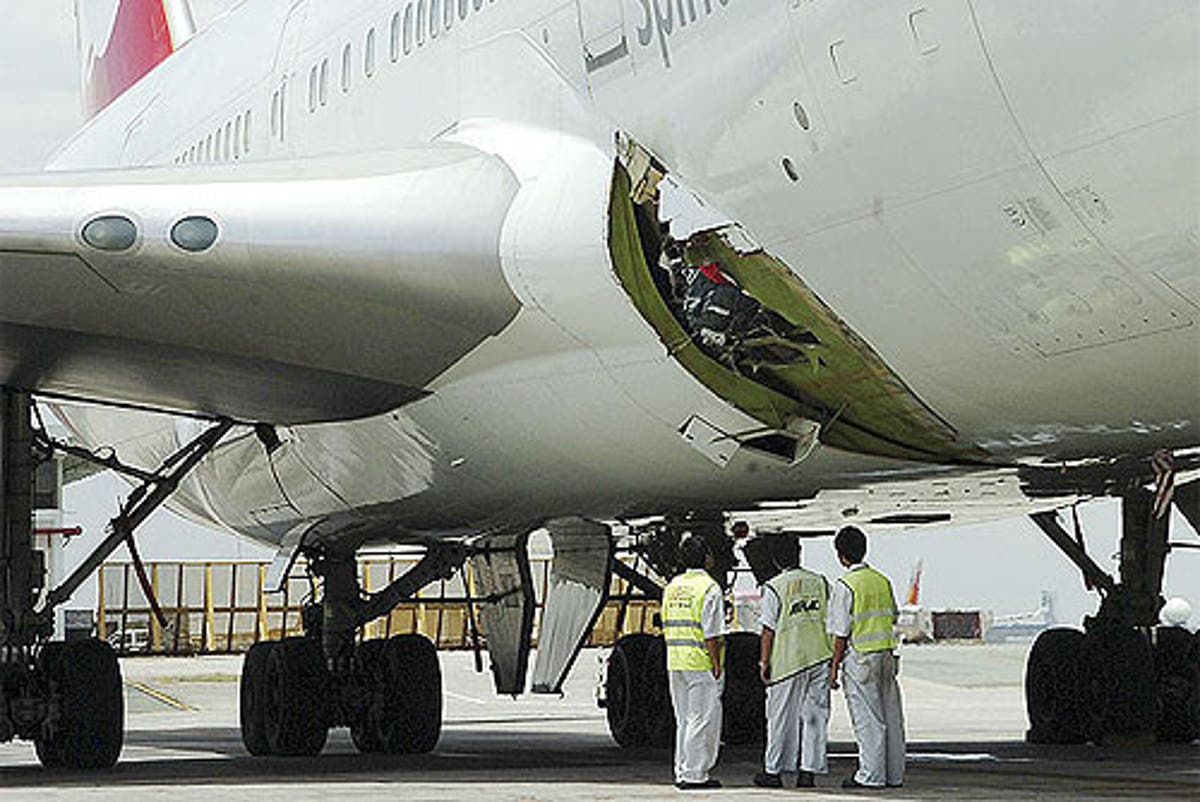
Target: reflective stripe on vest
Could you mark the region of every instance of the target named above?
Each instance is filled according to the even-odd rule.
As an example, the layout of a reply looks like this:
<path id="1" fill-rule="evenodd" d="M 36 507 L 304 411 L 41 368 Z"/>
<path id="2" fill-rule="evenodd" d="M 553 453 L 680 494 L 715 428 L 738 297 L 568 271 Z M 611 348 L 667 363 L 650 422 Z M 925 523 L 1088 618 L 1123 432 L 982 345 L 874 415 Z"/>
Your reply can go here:
<path id="1" fill-rule="evenodd" d="M 890 581 L 881 573 L 867 566 L 847 572 L 841 579 L 851 590 L 853 597 L 851 613 L 851 627 L 850 644 L 857 652 L 866 653 L 895 649 L 897 642 L 894 631 L 896 616 L 896 610 Z"/>
<path id="2" fill-rule="evenodd" d="M 828 591 L 824 578 L 818 574 L 795 567 L 766 582 L 766 588 L 776 596 L 780 605 L 779 617 L 776 623 L 769 661 L 771 684 L 782 681 L 813 665 L 830 659 L 832 652 L 831 640 L 826 631 L 826 615 Z"/>
<path id="3" fill-rule="evenodd" d="M 662 604 L 662 626 L 667 649 L 667 670 L 683 670 L 710 671 L 714 666 L 706 648 L 702 622 L 704 598 L 710 588 L 716 585 L 715 580 L 704 570 L 693 570 L 680 575 L 670 582 L 664 592 Z"/>

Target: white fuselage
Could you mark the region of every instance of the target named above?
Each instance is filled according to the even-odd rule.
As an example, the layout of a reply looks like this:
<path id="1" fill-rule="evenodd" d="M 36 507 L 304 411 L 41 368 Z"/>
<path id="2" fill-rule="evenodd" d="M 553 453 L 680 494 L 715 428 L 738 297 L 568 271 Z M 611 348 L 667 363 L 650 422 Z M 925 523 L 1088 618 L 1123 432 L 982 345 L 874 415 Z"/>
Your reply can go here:
<path id="1" fill-rule="evenodd" d="M 53 169 L 224 163 L 358 155 L 443 140 L 498 153 L 526 188 L 502 235 L 501 266 L 522 308 L 512 322 L 426 386 L 431 396 L 365 420 L 289 427 L 272 459 L 249 433 L 225 446 L 181 490 L 176 503 L 191 514 L 276 543 L 298 521 L 380 521 L 370 537 L 421 531 L 462 532 L 528 525 L 562 514 L 610 516 L 699 507 L 727 508 L 921 472 L 918 466 L 821 448 L 795 466 L 742 451 L 722 468 L 682 439 L 679 427 L 697 415 L 724 432 L 748 432 L 761 424 L 717 397 L 675 362 L 617 282 L 603 248 L 607 186 L 592 179 L 611 166 L 613 132 L 632 135 L 707 203 L 788 264 L 962 438 L 1002 462 L 1084 459 L 1200 443 L 1200 223 L 1200 64 L 1197 4 L 1011 0 L 822 3 L 803 0 L 254 0 L 215 22 L 91 122 L 54 158 Z M 152 462 L 172 450 L 194 427 L 111 412 L 72 410 L 71 424 L 89 442 L 118 442 L 128 459 Z"/>

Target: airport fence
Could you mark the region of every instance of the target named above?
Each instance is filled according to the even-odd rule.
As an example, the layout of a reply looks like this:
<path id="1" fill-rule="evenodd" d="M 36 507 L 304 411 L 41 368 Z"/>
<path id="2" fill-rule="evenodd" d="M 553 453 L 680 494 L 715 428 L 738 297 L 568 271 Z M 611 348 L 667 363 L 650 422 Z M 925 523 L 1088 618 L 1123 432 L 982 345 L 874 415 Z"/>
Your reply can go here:
<path id="1" fill-rule="evenodd" d="M 122 654 L 194 655 L 243 652 L 256 642 L 302 634 L 302 610 L 319 589 L 303 570 L 294 570 L 280 593 L 266 593 L 267 561 L 200 561 L 192 562 L 147 562 L 145 566 L 153 593 L 167 622 L 161 626 L 130 562 L 108 562 L 100 568 L 95 626 L 98 637 L 108 640 Z M 474 583 L 469 568 L 463 573 L 424 588 L 416 598 L 398 605 L 391 613 L 360 628 L 359 637 L 365 640 L 415 632 L 426 636 L 441 649 L 473 649 L 472 614 L 481 643 L 487 640 L 474 595 Z M 611 645 L 620 635 L 655 631 L 656 602 L 627 598 L 634 592 L 621 578 L 613 577 L 609 601 L 590 635 L 589 646 Z M 365 591 L 379 590 L 408 571 L 418 557 L 367 557 L 359 560 L 360 580 Z M 531 558 L 536 604 L 534 631 L 535 646 L 549 582 L 551 559 Z"/>

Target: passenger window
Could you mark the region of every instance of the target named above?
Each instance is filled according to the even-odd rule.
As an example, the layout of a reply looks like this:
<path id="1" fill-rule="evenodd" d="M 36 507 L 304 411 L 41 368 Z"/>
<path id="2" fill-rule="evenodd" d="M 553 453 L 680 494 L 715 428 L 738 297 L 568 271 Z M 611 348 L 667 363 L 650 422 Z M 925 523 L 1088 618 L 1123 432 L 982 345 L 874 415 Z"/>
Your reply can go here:
<path id="1" fill-rule="evenodd" d="M 222 154 L 223 140 L 222 131 L 219 127 L 215 133 L 214 152 L 214 156 L 215 160 L 220 161 L 222 158 Z"/>
<path id="2" fill-rule="evenodd" d="M 474 0 L 474 9 L 476 12 L 480 11 L 483 5 L 484 0 Z"/>
<path id="3" fill-rule="evenodd" d="M 209 134 L 206 138 L 205 143 L 205 149 L 204 160 L 210 163 L 213 159 L 213 135 Z"/>
<path id="4" fill-rule="evenodd" d="M 227 161 L 231 160 L 233 147 L 232 136 L 232 122 L 227 122 L 225 126 L 224 135 L 224 148 L 223 152 L 224 158 Z"/>
<path id="5" fill-rule="evenodd" d="M 469 12 L 470 0 L 457 0 L 458 10 L 458 16 L 461 21 L 465 21 Z"/>
<path id="6" fill-rule="evenodd" d="M 249 154 L 251 147 L 251 127 L 252 113 L 248 109 L 244 114 L 243 137 L 242 145 L 243 153 Z"/>
<path id="7" fill-rule="evenodd" d="M 343 49 L 341 71 L 341 79 L 340 83 L 342 92 L 347 94 L 351 85 L 352 55 L 352 50 L 351 46 L 348 42 Z"/>
<path id="8" fill-rule="evenodd" d="M 278 133 L 278 137 L 280 142 L 284 141 L 285 135 L 285 128 L 288 88 L 286 79 L 281 85 L 279 90 L 280 98 L 280 115 Z"/>
<path id="9" fill-rule="evenodd" d="M 390 59 L 393 63 L 399 60 L 401 42 L 401 19 L 400 12 L 396 11 L 391 18 L 390 27 L 390 34 L 389 53 Z"/>
<path id="10" fill-rule="evenodd" d="M 443 11 L 443 26 L 446 31 L 449 31 L 452 27 L 454 23 L 454 0 L 444 0 Z"/>
<path id="11" fill-rule="evenodd" d="M 440 0 L 430 0 L 429 19 L 429 34 L 431 38 L 436 38 L 439 33 L 439 22 Z"/>
<path id="12" fill-rule="evenodd" d="M 411 54 L 413 48 L 414 38 L 413 12 L 415 12 L 411 3 L 406 6 L 404 15 L 403 49 L 405 55 Z"/>
<path id="13" fill-rule="evenodd" d="M 235 159 L 240 158 L 242 149 L 243 131 L 243 120 L 241 115 L 238 115 L 235 120 L 234 132 L 232 150 L 232 154 Z"/>
<path id="14" fill-rule="evenodd" d="M 310 112 L 314 112 L 317 106 L 318 92 L 318 84 L 319 66 L 314 64 L 311 70 L 309 80 L 308 106 Z"/>
<path id="15" fill-rule="evenodd" d="M 329 63 L 328 58 L 322 60 L 320 70 L 318 93 L 319 104 L 324 107 L 328 101 L 329 75 Z"/>
<path id="16" fill-rule="evenodd" d="M 271 103 L 270 120 L 270 126 L 271 136 L 275 138 L 278 134 L 279 126 L 280 102 L 280 93 L 277 89 L 273 94 Z"/>
<path id="17" fill-rule="evenodd" d="M 366 39 L 364 50 L 364 73 L 368 78 L 374 75 L 375 69 L 376 43 L 376 31 L 372 27 L 368 32 Z"/>
<path id="18" fill-rule="evenodd" d="M 416 42 L 418 46 L 423 46 L 425 39 L 425 33 L 428 16 L 428 4 L 427 0 L 419 0 L 418 5 L 416 25 Z"/>

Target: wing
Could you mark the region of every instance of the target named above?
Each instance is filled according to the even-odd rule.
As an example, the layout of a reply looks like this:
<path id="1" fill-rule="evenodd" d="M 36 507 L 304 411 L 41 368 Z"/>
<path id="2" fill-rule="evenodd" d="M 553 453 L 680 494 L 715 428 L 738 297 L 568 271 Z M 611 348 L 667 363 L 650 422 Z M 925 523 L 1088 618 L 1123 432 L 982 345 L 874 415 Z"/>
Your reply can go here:
<path id="1" fill-rule="evenodd" d="M 276 162 L 213 169 L 164 168 L 6 177 L 0 181 L 0 383 L 25 389 L 70 393 L 286 424 L 347 419 L 384 411 L 421 396 L 424 384 L 511 320 L 519 306 L 500 272 L 500 229 L 519 184 L 500 159 L 466 146 L 442 145 L 393 153 L 324 160 Z"/>

